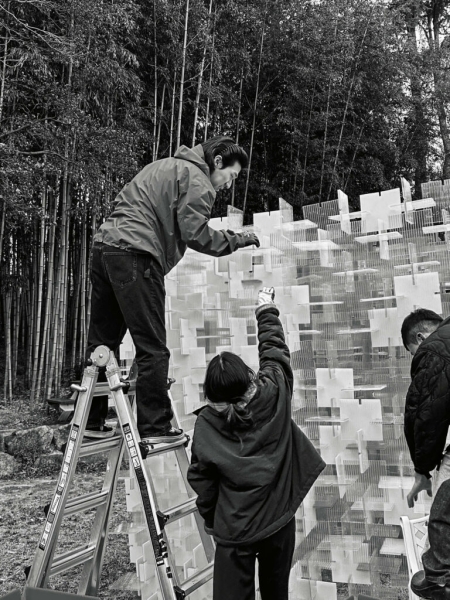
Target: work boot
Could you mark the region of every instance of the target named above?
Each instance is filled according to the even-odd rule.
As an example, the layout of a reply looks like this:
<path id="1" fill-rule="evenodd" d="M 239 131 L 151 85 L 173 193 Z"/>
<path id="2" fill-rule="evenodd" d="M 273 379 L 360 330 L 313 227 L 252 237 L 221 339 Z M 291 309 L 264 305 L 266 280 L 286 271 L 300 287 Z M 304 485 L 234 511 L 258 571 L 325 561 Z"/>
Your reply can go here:
<path id="1" fill-rule="evenodd" d="M 113 437 L 115 432 L 115 429 L 106 425 L 99 426 L 87 426 L 85 430 L 84 437 L 94 439 L 103 439 Z"/>
<path id="2" fill-rule="evenodd" d="M 444 585 L 440 585 L 432 582 L 427 579 L 423 570 L 422 570 L 415 573 L 412 578 L 410 584 L 411 590 L 418 596 L 430 600 L 443 600 L 446 598 Z"/>
<path id="3" fill-rule="evenodd" d="M 170 443 L 180 441 L 185 438 L 184 430 L 172 427 L 170 429 L 164 432 L 156 433 L 150 436 L 147 436 L 141 439 L 141 442 L 145 445 L 152 445 L 160 443 Z"/>

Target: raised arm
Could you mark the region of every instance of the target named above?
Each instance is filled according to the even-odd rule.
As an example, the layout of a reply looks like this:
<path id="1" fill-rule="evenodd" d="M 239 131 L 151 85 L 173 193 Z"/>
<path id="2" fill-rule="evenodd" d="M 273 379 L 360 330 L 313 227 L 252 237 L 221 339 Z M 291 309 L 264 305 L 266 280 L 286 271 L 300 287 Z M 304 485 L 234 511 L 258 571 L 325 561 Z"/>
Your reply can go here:
<path id="1" fill-rule="evenodd" d="M 271 372 L 276 371 L 282 371 L 292 391 L 293 385 L 293 375 L 290 360 L 290 354 L 289 349 L 285 342 L 284 331 L 279 317 L 279 313 L 278 309 L 274 303 L 274 292 L 273 288 L 263 288 L 259 294 L 258 300 L 259 304 L 256 310 L 256 315 L 258 326 L 259 353 L 260 373 L 270 377 Z"/>

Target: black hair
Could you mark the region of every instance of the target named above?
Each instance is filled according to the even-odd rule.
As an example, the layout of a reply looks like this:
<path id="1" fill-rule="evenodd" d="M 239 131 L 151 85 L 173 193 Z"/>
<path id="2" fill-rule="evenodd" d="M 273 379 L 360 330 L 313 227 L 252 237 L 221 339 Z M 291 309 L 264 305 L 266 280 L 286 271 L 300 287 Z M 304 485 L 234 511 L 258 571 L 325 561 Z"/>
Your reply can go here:
<path id="1" fill-rule="evenodd" d="M 244 362 L 240 357 L 233 353 L 225 351 L 213 358 L 210 362 L 207 369 L 204 382 L 204 391 L 206 398 L 212 402 L 224 402 L 228 404 L 227 408 L 219 413 L 225 418 L 230 429 L 249 429 L 253 426 L 253 421 L 251 413 L 246 406 L 238 406 L 237 403 L 242 400 L 249 387 L 254 380 L 255 374 Z"/>
<path id="2" fill-rule="evenodd" d="M 211 175 L 216 168 L 214 161 L 215 157 L 219 155 L 222 157 L 223 163 L 223 168 L 233 165 L 237 160 L 242 168 L 243 169 L 247 168 L 249 162 L 248 155 L 242 147 L 236 144 L 232 138 L 225 136 L 216 136 L 201 144 L 205 155 L 205 160 L 209 167 Z"/>
<path id="3" fill-rule="evenodd" d="M 407 350 L 409 345 L 417 343 L 417 334 L 425 332 L 430 333 L 434 331 L 439 324 L 443 321 L 442 317 L 433 311 L 427 309 L 419 308 L 408 315 L 404 320 L 401 329 L 402 342 Z"/>

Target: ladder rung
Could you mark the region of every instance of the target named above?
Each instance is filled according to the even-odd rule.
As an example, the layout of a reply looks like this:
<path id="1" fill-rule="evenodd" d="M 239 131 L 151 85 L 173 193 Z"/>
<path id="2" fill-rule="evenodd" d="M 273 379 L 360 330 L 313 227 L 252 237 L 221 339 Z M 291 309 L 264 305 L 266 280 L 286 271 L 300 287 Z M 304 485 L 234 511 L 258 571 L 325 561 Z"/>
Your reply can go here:
<path id="1" fill-rule="evenodd" d="M 109 386 L 108 382 L 102 382 L 95 385 L 93 397 L 95 397 L 107 395 L 111 395 L 111 390 Z M 128 387 L 126 394 L 131 391 L 135 391 L 136 388 L 135 381 L 130 382 L 126 381 L 121 383 L 125 385 L 123 387 L 121 384 L 120 388 L 124 387 Z M 84 391 L 82 387 L 76 384 L 72 384 L 71 389 L 76 392 L 80 392 Z M 70 397 L 68 400 L 73 401 Z"/>
<path id="2" fill-rule="evenodd" d="M 96 547 L 94 544 L 83 548 L 78 548 L 61 555 L 56 556 L 51 567 L 50 572 L 51 576 L 68 570 L 74 567 L 84 563 L 93 557 Z"/>
<path id="3" fill-rule="evenodd" d="M 122 435 L 117 434 L 109 438 L 103 439 L 96 439 L 83 441 L 80 450 L 79 457 L 87 456 L 92 455 L 103 452 L 106 452 L 118 447 L 122 440 Z"/>
<path id="4" fill-rule="evenodd" d="M 185 502 L 181 504 L 161 512 L 162 516 L 164 520 L 164 525 L 174 521 L 182 518 L 196 511 L 196 498 L 194 497 Z"/>
<path id="5" fill-rule="evenodd" d="M 103 382 L 101 383 L 97 383 L 95 387 L 94 393 L 94 397 L 98 396 L 107 395 L 111 395 L 111 390 L 109 386 L 108 382 Z M 121 381 L 121 385 L 116 388 L 119 389 L 124 389 L 124 393 L 127 394 L 136 390 L 136 381 L 131 381 L 125 380 L 127 381 Z"/>
<path id="6" fill-rule="evenodd" d="M 111 490 L 106 490 L 104 491 L 96 492 L 69 499 L 66 504 L 64 513 L 66 516 L 97 507 L 104 504 Z"/>
<path id="7" fill-rule="evenodd" d="M 197 572 L 192 576 L 184 581 L 182 584 L 182 588 L 185 596 L 188 596 L 197 589 L 213 578 L 214 563 L 210 563 L 207 567 Z"/>
<path id="8" fill-rule="evenodd" d="M 146 457 L 147 458 L 153 455 L 163 454 L 163 453 L 172 451 L 177 448 L 186 445 L 189 441 L 190 438 L 186 435 L 183 439 L 175 442 L 167 443 L 160 443 L 153 445 L 156 447 L 152 448 L 148 447 L 148 451 Z"/>

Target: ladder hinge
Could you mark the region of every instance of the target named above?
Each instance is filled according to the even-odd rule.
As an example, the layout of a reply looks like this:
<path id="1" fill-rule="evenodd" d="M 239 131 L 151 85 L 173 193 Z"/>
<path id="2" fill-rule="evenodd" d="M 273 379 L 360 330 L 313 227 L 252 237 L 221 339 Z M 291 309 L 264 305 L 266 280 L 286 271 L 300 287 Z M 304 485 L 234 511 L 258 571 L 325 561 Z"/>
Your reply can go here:
<path id="1" fill-rule="evenodd" d="M 141 455 L 143 459 L 144 460 L 145 460 L 147 456 L 149 451 L 149 447 L 145 444 L 141 442 L 139 442 L 139 446 L 141 451 Z"/>
<path id="2" fill-rule="evenodd" d="M 185 597 L 186 599 L 186 595 L 184 590 L 178 586 L 174 586 L 174 590 L 176 597 L 177 600 L 184 600 Z"/>
<path id="3" fill-rule="evenodd" d="M 159 526 L 160 529 L 163 530 L 165 526 L 165 525 L 169 519 L 169 517 L 159 510 L 157 510 L 157 515 Z"/>

